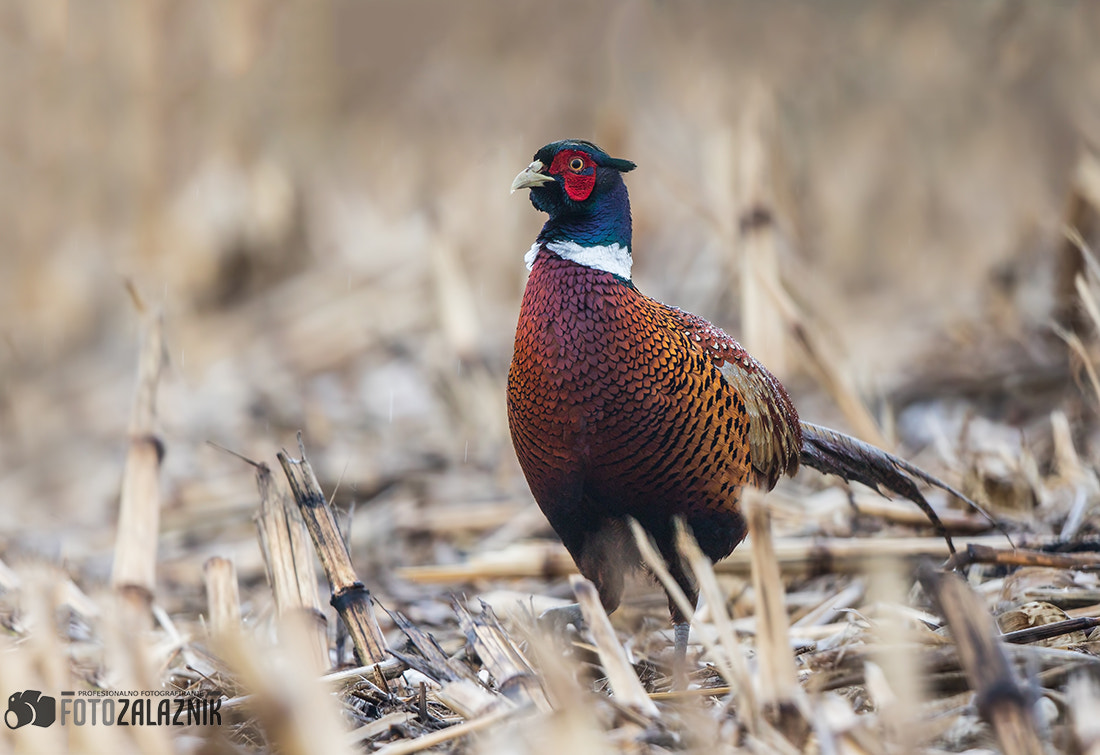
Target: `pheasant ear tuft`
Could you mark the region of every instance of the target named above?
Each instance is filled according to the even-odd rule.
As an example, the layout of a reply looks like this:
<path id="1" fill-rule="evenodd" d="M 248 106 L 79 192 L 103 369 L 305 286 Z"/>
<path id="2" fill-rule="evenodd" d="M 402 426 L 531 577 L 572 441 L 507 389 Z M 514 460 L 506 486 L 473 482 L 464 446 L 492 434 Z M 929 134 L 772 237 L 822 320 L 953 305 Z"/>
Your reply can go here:
<path id="1" fill-rule="evenodd" d="M 623 173 L 631 171 L 637 167 L 635 163 L 629 160 L 614 158 L 609 158 L 606 162 L 607 165 Z"/>

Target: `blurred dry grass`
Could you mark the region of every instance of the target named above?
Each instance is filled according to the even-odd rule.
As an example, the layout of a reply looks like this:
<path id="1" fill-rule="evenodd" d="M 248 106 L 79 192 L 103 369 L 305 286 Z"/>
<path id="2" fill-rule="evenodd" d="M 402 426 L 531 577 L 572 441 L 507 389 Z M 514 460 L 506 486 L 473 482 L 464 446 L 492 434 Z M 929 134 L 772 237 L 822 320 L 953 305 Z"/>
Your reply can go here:
<path id="1" fill-rule="evenodd" d="M 1048 364 L 1048 325 L 1057 301 L 1066 204 L 1082 153 L 1100 141 L 1100 5 L 1067 2 L 881 3 L 494 3 L 121 0 L 110 5 L 12 0 L 0 8 L 0 324 L 0 560 L 60 562 L 90 592 L 109 578 L 140 328 L 136 309 L 164 309 L 168 363 L 159 399 L 163 463 L 157 601 L 171 614 L 193 620 L 202 609 L 202 564 L 212 555 L 232 558 L 241 577 L 247 622 L 271 611 L 252 519 L 258 505 L 251 470 L 207 441 L 268 461 L 302 429 L 324 488 L 344 507 L 357 504 L 351 527 L 352 557 L 375 594 L 428 623 L 441 622 L 437 591 L 394 578 L 394 566 L 452 562 L 545 531 L 507 443 L 502 391 L 524 274 L 521 256 L 542 221 L 524 200 L 507 194 L 507 184 L 541 144 L 569 135 L 590 138 L 641 166 L 629 179 L 634 205 L 637 279 L 643 290 L 741 333 L 735 236 L 742 197 L 736 181 L 744 105 L 760 90 L 775 104 L 767 142 L 782 280 L 844 380 L 874 410 L 890 395 L 920 398 L 897 426 L 910 448 L 929 443 L 924 461 L 952 467 L 1031 530 L 1056 532 L 1078 510 L 1077 532 L 1094 533 L 1095 476 L 1095 403 L 1058 372 L 1052 397 L 1020 416 L 1011 387 L 996 386 L 997 402 L 980 395 L 989 372 L 1023 372 L 1020 353 Z M 795 357 L 784 372 L 807 419 L 843 421 Z M 840 505 L 812 524 L 844 535 L 851 524 Z M 1053 430 L 1047 413 L 1061 405 L 1071 430 Z M 804 488 L 776 494 L 781 506 Z"/>

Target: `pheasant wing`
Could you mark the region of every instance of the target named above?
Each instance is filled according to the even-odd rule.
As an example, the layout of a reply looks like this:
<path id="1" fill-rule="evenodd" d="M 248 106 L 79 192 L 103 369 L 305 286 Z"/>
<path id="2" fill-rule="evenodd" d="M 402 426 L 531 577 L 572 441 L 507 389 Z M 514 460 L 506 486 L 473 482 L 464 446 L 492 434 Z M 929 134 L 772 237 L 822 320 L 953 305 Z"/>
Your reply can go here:
<path id="1" fill-rule="evenodd" d="M 786 391 L 776 377 L 754 358 L 736 341 L 723 331 L 702 318 L 674 308 L 674 312 L 690 342 L 706 356 L 719 371 L 726 383 L 735 390 L 744 404 L 749 421 L 748 436 L 750 459 L 753 471 L 753 484 L 769 491 L 783 474 L 794 474 L 798 469 L 802 444 L 802 431 L 797 412 Z"/>

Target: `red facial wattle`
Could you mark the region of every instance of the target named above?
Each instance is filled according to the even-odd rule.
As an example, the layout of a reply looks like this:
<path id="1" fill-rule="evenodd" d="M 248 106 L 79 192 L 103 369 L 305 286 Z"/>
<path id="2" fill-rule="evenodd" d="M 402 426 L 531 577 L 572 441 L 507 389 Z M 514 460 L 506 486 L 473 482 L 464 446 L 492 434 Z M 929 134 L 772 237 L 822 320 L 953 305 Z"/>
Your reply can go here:
<path id="1" fill-rule="evenodd" d="M 566 193 L 574 201 L 581 202 L 587 200 L 594 188 L 596 164 L 588 154 L 579 150 L 564 149 L 555 155 L 549 169 L 550 175 L 561 175 Z"/>

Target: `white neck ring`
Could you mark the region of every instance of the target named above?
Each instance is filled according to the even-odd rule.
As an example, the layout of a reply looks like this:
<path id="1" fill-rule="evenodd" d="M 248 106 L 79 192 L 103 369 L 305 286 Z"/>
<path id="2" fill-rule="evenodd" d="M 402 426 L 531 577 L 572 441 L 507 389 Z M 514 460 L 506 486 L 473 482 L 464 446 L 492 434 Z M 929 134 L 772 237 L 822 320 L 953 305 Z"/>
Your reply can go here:
<path id="1" fill-rule="evenodd" d="M 528 269 L 532 268 L 540 249 L 545 248 L 563 258 L 581 265 L 611 273 L 626 280 L 631 280 L 632 257 L 629 247 L 614 243 L 610 245 L 583 246 L 572 241 L 549 241 L 544 243 L 536 242 L 525 255 L 525 262 Z"/>

